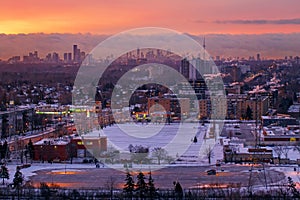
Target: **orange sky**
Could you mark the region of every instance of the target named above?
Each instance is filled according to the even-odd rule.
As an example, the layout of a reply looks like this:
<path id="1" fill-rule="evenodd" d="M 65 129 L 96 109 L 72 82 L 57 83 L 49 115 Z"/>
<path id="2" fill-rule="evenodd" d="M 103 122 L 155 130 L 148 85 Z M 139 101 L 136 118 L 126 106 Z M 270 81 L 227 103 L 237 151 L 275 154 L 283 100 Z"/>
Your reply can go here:
<path id="1" fill-rule="evenodd" d="M 10 1 L 6 0 L 1 2 L 0 11 L 0 33 L 12 34 L 21 33 L 34 33 L 38 32 L 51 33 L 83 33 L 106 34 L 114 34 L 132 28 L 150 26 L 169 28 L 183 32 L 194 34 L 219 33 L 241 34 L 280 33 L 285 33 L 300 32 L 300 14 L 299 10 L 300 4 L 300 0 L 204 0 L 185 0 L 180 1 L 176 0 L 113 0 L 109 1 L 89 0 L 32 0 Z"/>

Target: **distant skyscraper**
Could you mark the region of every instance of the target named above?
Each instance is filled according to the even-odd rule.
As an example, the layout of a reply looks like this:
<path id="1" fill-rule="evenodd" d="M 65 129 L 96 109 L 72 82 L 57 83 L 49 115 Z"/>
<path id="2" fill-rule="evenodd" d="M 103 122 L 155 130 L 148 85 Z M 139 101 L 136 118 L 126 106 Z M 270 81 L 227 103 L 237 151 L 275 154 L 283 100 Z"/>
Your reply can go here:
<path id="1" fill-rule="evenodd" d="M 212 71 L 209 60 L 210 58 L 208 54 L 206 52 L 206 41 L 204 36 L 203 41 L 203 56 L 204 57 L 200 58 L 199 72 L 200 71 L 202 75 L 205 74 L 211 74 L 212 72 Z"/>
<path id="2" fill-rule="evenodd" d="M 190 61 L 189 72 L 189 80 L 195 80 L 199 79 L 200 71 L 197 70 L 200 70 L 201 62 L 200 58 L 194 58 Z"/>
<path id="3" fill-rule="evenodd" d="M 207 69 L 206 62 L 206 48 L 205 37 L 204 35 L 203 42 L 203 50 L 204 48 L 203 55 L 203 59 L 202 57 L 203 61 L 203 65 L 202 68 L 204 68 L 200 71 L 203 73 L 206 73 Z"/>
<path id="4" fill-rule="evenodd" d="M 189 79 L 190 77 L 189 78 L 190 72 L 190 64 L 189 62 L 186 58 L 182 60 L 181 59 L 180 72 L 185 78 Z"/>
<path id="5" fill-rule="evenodd" d="M 72 53 L 68 53 L 68 61 L 71 62 L 72 58 Z"/>
<path id="6" fill-rule="evenodd" d="M 78 55 L 77 56 L 78 50 L 77 45 L 73 45 L 73 61 L 75 61 L 76 63 L 77 59 Z"/>
<path id="7" fill-rule="evenodd" d="M 37 60 L 38 56 L 38 51 L 34 51 L 34 58 L 36 58 Z"/>
<path id="8" fill-rule="evenodd" d="M 137 59 L 141 58 L 140 57 L 140 50 L 141 49 L 137 48 Z"/>
<path id="9" fill-rule="evenodd" d="M 72 53 L 64 53 L 64 62 L 67 63 L 71 63 L 72 61 Z"/>
<path id="10" fill-rule="evenodd" d="M 64 53 L 64 62 L 68 62 L 68 53 Z"/>
<path id="11" fill-rule="evenodd" d="M 261 58 L 259 52 L 257 55 L 257 61 L 261 61 Z"/>
<path id="12" fill-rule="evenodd" d="M 56 63 L 60 62 L 59 61 L 59 54 L 55 52 L 54 52 L 52 56 L 52 61 Z"/>

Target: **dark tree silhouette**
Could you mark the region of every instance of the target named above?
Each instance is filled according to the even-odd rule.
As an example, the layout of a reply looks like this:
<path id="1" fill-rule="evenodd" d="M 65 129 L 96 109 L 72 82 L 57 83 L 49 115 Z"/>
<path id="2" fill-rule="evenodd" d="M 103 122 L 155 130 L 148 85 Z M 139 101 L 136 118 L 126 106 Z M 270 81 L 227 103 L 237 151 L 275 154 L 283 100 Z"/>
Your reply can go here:
<path id="1" fill-rule="evenodd" d="M 20 189 L 23 183 L 24 179 L 23 175 L 20 170 L 20 167 L 17 167 L 16 170 L 14 177 L 13 182 L 14 187 L 17 189 L 18 199 L 20 199 Z"/>
<path id="2" fill-rule="evenodd" d="M 14 187 L 19 188 L 20 188 L 24 180 L 24 178 L 22 172 L 21 172 L 19 167 L 17 167 L 14 177 L 13 181 Z"/>
<path id="3" fill-rule="evenodd" d="M 9 173 L 8 168 L 4 165 L 2 165 L 1 168 L 0 174 L 0 178 L 2 178 L 3 180 L 3 186 L 4 184 L 4 179 L 10 179 L 9 178 Z"/>
<path id="4" fill-rule="evenodd" d="M 148 187 L 149 197 L 152 198 L 155 196 L 156 190 L 154 183 L 154 178 L 153 180 L 151 172 L 150 170 L 149 175 L 147 186 Z"/>
<path id="5" fill-rule="evenodd" d="M 246 116 L 245 116 L 247 120 L 252 120 L 253 118 L 253 112 L 251 108 L 250 108 L 248 104 L 246 112 Z"/>
<path id="6" fill-rule="evenodd" d="M 145 181 L 145 177 L 143 173 L 142 172 L 141 170 L 137 176 L 136 190 L 140 198 L 143 198 L 144 197 L 146 192 L 147 192 L 147 185 Z"/>
<path id="7" fill-rule="evenodd" d="M 178 181 L 174 181 L 173 184 L 174 184 L 174 188 L 175 194 L 177 198 L 178 199 L 182 199 L 183 197 L 183 190 L 181 185 Z"/>
<path id="8" fill-rule="evenodd" d="M 1 149 L 0 150 L 1 155 L 1 159 L 5 159 L 7 157 L 8 149 L 8 144 L 6 140 L 4 143 L 5 144 L 3 144 Z"/>
<path id="9" fill-rule="evenodd" d="M 9 126 L 8 121 L 9 123 L 8 116 L 7 114 L 3 114 L 2 117 L 2 130 L 1 139 L 7 138 L 8 136 L 8 131 L 9 127 L 8 129 Z"/>
<path id="10" fill-rule="evenodd" d="M 0 159 L 3 159 L 4 158 L 3 147 L 2 143 L 0 141 Z"/>
<path id="11" fill-rule="evenodd" d="M 123 191 L 127 196 L 132 197 L 134 189 L 134 181 L 132 176 L 129 171 L 127 171 L 125 180 L 126 182 L 124 186 Z"/>
<path id="12" fill-rule="evenodd" d="M 27 146 L 30 159 L 33 159 L 34 157 L 34 146 L 30 138 L 28 145 Z"/>
<path id="13" fill-rule="evenodd" d="M 160 147 L 155 147 L 152 151 L 152 157 L 156 157 L 158 162 L 158 166 L 159 165 L 161 164 L 161 160 L 163 160 L 168 156 L 168 152 L 164 149 Z"/>
<path id="14" fill-rule="evenodd" d="M 291 192 L 294 199 L 299 199 L 300 197 L 300 192 L 297 190 L 296 185 L 293 181 L 291 177 L 288 177 L 288 190 Z"/>

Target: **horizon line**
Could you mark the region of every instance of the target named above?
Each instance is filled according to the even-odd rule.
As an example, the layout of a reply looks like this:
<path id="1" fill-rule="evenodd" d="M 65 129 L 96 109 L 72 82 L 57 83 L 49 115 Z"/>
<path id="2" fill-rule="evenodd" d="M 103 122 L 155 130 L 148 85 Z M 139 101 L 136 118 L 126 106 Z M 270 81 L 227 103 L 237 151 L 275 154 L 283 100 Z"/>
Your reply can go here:
<path id="1" fill-rule="evenodd" d="M 52 33 L 38 32 L 20 33 L 1 33 L 0 31 L 0 35 L 4 35 L 8 36 L 13 35 L 11 36 L 18 35 L 51 35 L 55 34 L 64 35 L 85 35 L 104 36 L 110 36 L 121 33 L 124 31 L 121 31 L 117 33 L 110 33 L 112 34 L 106 33 L 98 33 L 84 32 L 86 33 L 80 32 L 75 33 L 67 32 L 50 32 Z M 241 35 L 285 35 L 300 34 L 300 30 L 299 32 L 292 32 L 288 33 L 282 32 L 275 32 L 257 33 L 223 33 L 219 32 L 203 33 L 196 33 L 182 32 L 178 31 L 179 33 L 184 34 L 197 36 L 202 35 L 230 35 L 234 36 Z"/>

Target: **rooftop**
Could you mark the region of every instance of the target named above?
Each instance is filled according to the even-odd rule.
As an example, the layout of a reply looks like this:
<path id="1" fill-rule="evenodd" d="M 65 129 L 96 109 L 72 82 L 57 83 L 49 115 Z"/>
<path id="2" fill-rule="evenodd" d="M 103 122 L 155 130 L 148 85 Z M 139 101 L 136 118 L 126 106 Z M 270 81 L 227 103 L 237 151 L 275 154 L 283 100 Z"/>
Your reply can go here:
<path id="1" fill-rule="evenodd" d="M 36 145 L 67 145 L 69 142 L 69 140 L 64 138 L 60 138 L 56 139 L 52 138 L 47 138 L 43 139 L 33 144 Z"/>

